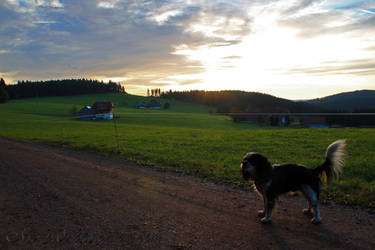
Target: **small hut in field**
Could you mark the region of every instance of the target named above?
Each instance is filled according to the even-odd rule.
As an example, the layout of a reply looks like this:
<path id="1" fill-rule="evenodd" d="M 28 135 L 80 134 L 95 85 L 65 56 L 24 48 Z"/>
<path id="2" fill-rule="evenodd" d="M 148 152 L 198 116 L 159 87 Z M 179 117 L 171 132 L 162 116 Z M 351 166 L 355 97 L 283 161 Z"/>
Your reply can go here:
<path id="1" fill-rule="evenodd" d="M 113 119 L 113 115 L 114 105 L 110 102 L 96 102 L 91 106 L 86 106 L 81 109 L 78 114 L 79 121 L 80 120 L 98 120 L 103 119 L 107 120 L 109 119 Z"/>
<path id="2" fill-rule="evenodd" d="M 95 102 L 92 106 L 95 112 L 95 115 L 96 119 L 113 119 L 113 114 L 114 106 L 112 102 Z"/>

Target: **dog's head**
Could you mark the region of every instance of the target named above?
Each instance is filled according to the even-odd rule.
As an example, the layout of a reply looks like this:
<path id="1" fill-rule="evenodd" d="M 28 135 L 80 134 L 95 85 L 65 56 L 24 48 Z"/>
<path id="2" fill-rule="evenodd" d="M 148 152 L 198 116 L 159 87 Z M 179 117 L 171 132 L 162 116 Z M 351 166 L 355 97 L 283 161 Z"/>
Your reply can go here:
<path id="1" fill-rule="evenodd" d="M 267 158 L 258 153 L 251 152 L 251 153 L 246 154 L 243 159 L 241 165 L 241 169 L 243 177 L 246 180 L 255 180 L 256 177 L 260 177 L 263 176 L 268 173 L 268 171 L 272 168 L 270 163 L 268 162 Z"/>

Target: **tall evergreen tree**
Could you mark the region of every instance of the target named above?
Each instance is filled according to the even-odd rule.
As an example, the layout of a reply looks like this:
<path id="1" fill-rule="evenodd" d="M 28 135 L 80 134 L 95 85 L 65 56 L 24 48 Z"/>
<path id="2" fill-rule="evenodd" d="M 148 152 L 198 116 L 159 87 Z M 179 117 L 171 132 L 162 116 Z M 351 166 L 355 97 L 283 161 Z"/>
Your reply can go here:
<path id="1" fill-rule="evenodd" d="M 0 103 L 4 103 L 8 101 L 9 99 L 9 95 L 6 89 L 6 85 L 4 80 L 5 79 L 1 78 L 0 83 Z"/>

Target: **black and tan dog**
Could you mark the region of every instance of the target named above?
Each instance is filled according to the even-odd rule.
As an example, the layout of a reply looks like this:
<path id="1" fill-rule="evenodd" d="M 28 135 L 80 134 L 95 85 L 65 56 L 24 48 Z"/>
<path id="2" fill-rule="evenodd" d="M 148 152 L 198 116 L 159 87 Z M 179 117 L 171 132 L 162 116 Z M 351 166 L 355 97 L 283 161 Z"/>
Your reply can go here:
<path id="1" fill-rule="evenodd" d="M 279 195 L 285 193 L 292 191 L 301 191 L 308 201 L 308 208 L 302 210 L 304 214 L 313 214 L 312 223 L 319 224 L 321 221 L 318 205 L 321 181 L 320 177 L 324 177 L 327 183 L 334 178 L 338 177 L 342 171 L 343 163 L 344 149 L 346 144 L 346 140 L 338 140 L 328 146 L 326 153 L 326 158 L 323 164 L 315 168 L 308 168 L 302 165 L 296 164 L 271 165 L 265 156 L 254 152 L 246 154 L 241 164 L 243 178 L 247 180 L 252 180 L 258 193 L 263 197 L 264 203 L 264 210 L 258 211 L 262 223 L 270 223 L 272 211 Z"/>

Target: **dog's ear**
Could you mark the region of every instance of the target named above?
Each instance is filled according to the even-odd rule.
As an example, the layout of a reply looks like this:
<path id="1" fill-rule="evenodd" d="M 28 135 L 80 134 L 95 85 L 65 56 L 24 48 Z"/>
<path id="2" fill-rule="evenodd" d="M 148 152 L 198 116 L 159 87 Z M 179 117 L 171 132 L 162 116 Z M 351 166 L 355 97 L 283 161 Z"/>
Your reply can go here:
<path id="1" fill-rule="evenodd" d="M 268 160 L 267 158 L 262 155 L 258 153 L 254 153 L 253 155 L 252 153 L 252 159 L 251 159 L 253 163 L 253 165 L 264 168 L 267 167 L 271 166 L 271 165 Z"/>
<path id="2" fill-rule="evenodd" d="M 255 166 L 258 178 L 268 178 L 271 176 L 272 172 L 272 167 L 270 163 L 267 158 L 262 155 L 258 153 L 256 153 L 252 155 L 251 163 Z"/>

